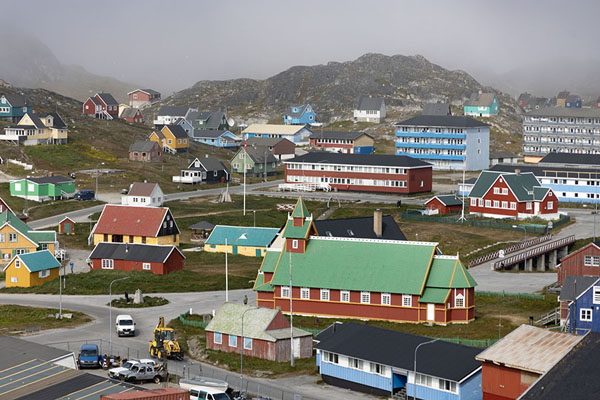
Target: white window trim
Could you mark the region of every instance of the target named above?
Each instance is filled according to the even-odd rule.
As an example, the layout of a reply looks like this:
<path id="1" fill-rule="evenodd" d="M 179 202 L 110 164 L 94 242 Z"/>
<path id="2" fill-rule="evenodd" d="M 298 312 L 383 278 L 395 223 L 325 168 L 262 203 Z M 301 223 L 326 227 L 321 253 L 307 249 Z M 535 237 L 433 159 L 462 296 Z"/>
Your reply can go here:
<path id="1" fill-rule="evenodd" d="M 600 286 L 594 286 L 593 289 L 593 304 L 600 304 Z"/>
<path id="2" fill-rule="evenodd" d="M 320 289 L 320 300 L 323 301 L 329 301 L 330 299 L 330 293 L 329 289 Z"/>
<path id="3" fill-rule="evenodd" d="M 16 260 L 15 261 L 15 268 L 20 268 L 21 264 L 20 266 L 21 261 L 18 259 Z"/>
<path id="4" fill-rule="evenodd" d="M 101 262 L 101 268 L 104 269 L 114 269 L 114 260 L 112 259 L 102 259 Z"/>
<path id="5" fill-rule="evenodd" d="M 41 270 L 43 271 L 39 271 L 38 276 L 42 279 L 46 278 L 50 276 L 50 270 Z"/>
<path id="6" fill-rule="evenodd" d="M 222 344 L 222 333 L 216 332 L 214 332 L 213 339 L 214 344 Z M 218 337 L 218 342 L 217 340 Z"/>
<path id="7" fill-rule="evenodd" d="M 461 293 L 460 293 L 456 295 L 454 301 L 454 307 L 457 308 L 465 308 L 465 296 Z M 462 305 L 460 305 L 458 304 L 458 300 L 462 300 Z"/>
<path id="8" fill-rule="evenodd" d="M 246 337 L 244 337 L 243 346 L 245 350 L 252 350 L 252 338 Z M 249 346 L 247 346 L 247 343 L 249 343 Z"/>
<path id="9" fill-rule="evenodd" d="M 580 311 L 580 319 L 581 321 L 590 322 L 593 320 L 593 309 L 591 308 L 581 308 Z M 589 313 L 589 319 L 587 316 Z M 584 315 L 585 313 L 585 317 Z"/>
<path id="10" fill-rule="evenodd" d="M 228 340 L 228 346 L 231 347 L 237 347 L 237 336 L 235 335 L 229 335 Z M 232 346 L 232 342 L 236 342 L 233 344 Z"/>
<path id="11" fill-rule="evenodd" d="M 301 288 L 300 298 L 303 299 L 310 299 L 310 288 Z"/>
<path id="12" fill-rule="evenodd" d="M 298 249 L 298 241 L 297 239 L 293 239 L 292 242 L 292 248 L 294 249 Z"/>
<path id="13" fill-rule="evenodd" d="M 349 291 L 344 290 L 340 291 L 340 301 L 343 302 L 350 302 L 350 291 Z M 347 300 L 344 299 L 345 296 L 347 296 Z"/>
<path id="14" fill-rule="evenodd" d="M 389 293 L 381 293 L 381 304 L 384 305 L 391 305 L 391 294 Z M 387 301 L 384 301 L 384 299 L 387 299 Z"/>
<path id="15" fill-rule="evenodd" d="M 281 286 L 281 297 L 284 298 L 289 298 L 290 296 L 290 290 L 289 286 Z"/>
<path id="16" fill-rule="evenodd" d="M 144 262 L 142 265 L 143 270 L 151 270 L 151 263 Z"/>
<path id="17" fill-rule="evenodd" d="M 412 295 L 402 295 L 402 306 L 405 307 L 412 307 Z"/>
<path id="18" fill-rule="evenodd" d="M 362 293 L 361 291 L 360 303 L 363 304 L 370 304 L 371 300 L 371 294 L 372 293 L 363 291 Z M 367 301 L 364 300 L 366 299 Z"/>

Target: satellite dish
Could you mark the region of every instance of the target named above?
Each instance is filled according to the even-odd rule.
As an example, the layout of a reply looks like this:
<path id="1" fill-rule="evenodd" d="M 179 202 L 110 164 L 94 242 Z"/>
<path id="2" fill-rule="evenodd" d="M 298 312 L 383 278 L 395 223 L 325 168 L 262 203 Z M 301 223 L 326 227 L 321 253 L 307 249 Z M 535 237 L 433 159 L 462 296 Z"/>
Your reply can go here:
<path id="1" fill-rule="evenodd" d="M 228 125 L 231 127 L 235 126 L 235 122 L 233 118 L 229 118 L 227 121 Z"/>

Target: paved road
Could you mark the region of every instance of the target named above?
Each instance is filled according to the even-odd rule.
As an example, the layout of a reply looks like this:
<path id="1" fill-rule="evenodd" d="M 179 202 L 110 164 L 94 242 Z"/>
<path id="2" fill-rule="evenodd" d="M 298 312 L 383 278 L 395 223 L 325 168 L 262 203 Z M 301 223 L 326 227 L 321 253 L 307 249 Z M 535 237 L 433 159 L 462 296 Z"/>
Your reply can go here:
<path id="1" fill-rule="evenodd" d="M 471 274 L 478 283 L 476 290 L 501 292 L 502 291 L 520 293 L 533 293 L 541 290 L 556 281 L 556 273 L 549 272 L 545 273 L 527 273 L 499 272 L 493 270 L 493 264 L 497 259 L 474 267 L 469 270 Z M 560 211 L 568 213 L 577 222 L 564 228 L 554 236 L 552 240 L 563 238 L 574 234 L 577 239 L 592 237 L 594 234 L 594 218 L 590 211 L 585 209 L 564 209 Z M 511 253 L 511 256 L 519 254 L 525 251 L 523 250 L 519 252 Z M 529 250 L 536 247 L 531 247 L 526 250 Z M 597 221 L 600 223 L 600 216 Z"/>
<path id="2" fill-rule="evenodd" d="M 130 314 L 136 322 L 136 336 L 129 338 L 112 337 L 113 352 L 126 356 L 129 347 L 129 358 L 146 357 L 148 353 L 148 344 L 159 316 L 164 316 L 167 321 L 190 309 L 199 314 L 210 313 L 220 307 L 225 300 L 225 292 L 197 292 L 193 293 L 178 293 L 154 294 L 168 299 L 171 303 L 160 307 L 133 309 L 112 309 L 113 320 L 119 312 Z M 93 317 L 95 321 L 76 328 L 51 330 L 22 338 L 41 344 L 52 344 L 56 347 L 67 349 L 66 344 L 55 343 L 71 342 L 69 349 L 77 353 L 82 340 L 101 339 L 109 343 L 109 299 L 107 294 L 96 296 L 62 296 L 63 309 L 83 312 Z M 263 388 L 272 387 L 299 394 L 306 398 L 317 399 L 367 399 L 375 398 L 339 388 L 316 384 L 317 376 L 300 376 L 299 377 L 280 379 L 250 378 L 252 383 Z M 59 307 L 59 295 L 0 294 L 0 304 L 17 304 L 41 307 Z M 193 364 L 192 373 L 201 365 L 203 373 L 211 376 L 214 372 L 223 377 L 227 374 L 237 380 L 237 374 L 203 364 L 186 360 L 182 362 L 169 361 L 169 372 L 179 372 Z M 248 296 L 250 305 L 255 303 L 256 295 L 251 289 L 229 291 L 230 302 L 242 303 L 244 296 Z M 102 352 L 109 352 L 106 348 Z"/>

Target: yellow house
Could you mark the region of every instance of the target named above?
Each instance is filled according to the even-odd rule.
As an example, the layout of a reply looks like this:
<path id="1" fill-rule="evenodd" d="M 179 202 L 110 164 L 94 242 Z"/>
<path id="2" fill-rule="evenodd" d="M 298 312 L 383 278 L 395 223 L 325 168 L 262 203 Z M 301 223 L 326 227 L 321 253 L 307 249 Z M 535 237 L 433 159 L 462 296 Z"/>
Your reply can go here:
<path id="1" fill-rule="evenodd" d="M 18 255 L 13 257 L 3 270 L 6 277 L 6 287 L 28 287 L 39 286 L 51 280 L 58 278 L 61 265 L 49 250 L 43 250 L 31 253 Z"/>
<path id="2" fill-rule="evenodd" d="M 268 248 L 275 239 L 279 231 L 277 228 L 251 227 L 216 225 L 204 244 L 204 251 L 237 254 L 254 257 L 260 257 L 264 256 Z"/>
<path id="3" fill-rule="evenodd" d="M 172 214 L 168 208 L 164 207 L 134 206 L 126 205 L 106 204 L 90 235 L 88 242 L 95 245 L 101 242 L 134 243 L 179 246 L 180 232 Z"/>
<path id="4" fill-rule="evenodd" d="M 155 131 L 151 133 L 149 140 L 159 143 L 164 150 L 172 153 L 187 152 L 189 148 L 189 137 L 183 128 L 178 125 L 164 125 L 160 131 Z"/>
<path id="5" fill-rule="evenodd" d="M 48 113 L 38 114 L 26 113 L 17 124 L 18 125 L 5 128 L 5 134 L 9 137 L 14 137 L 16 141 L 23 142 L 33 145 L 40 144 L 66 144 L 68 137 L 68 130 L 66 125 L 60 116 L 56 113 Z"/>
<path id="6" fill-rule="evenodd" d="M 1 263 L 8 263 L 14 256 L 22 254 L 31 253 L 41 250 L 48 250 L 54 255 L 57 248 L 56 231 L 35 231 L 8 210 L 0 214 L 0 241 Z"/>

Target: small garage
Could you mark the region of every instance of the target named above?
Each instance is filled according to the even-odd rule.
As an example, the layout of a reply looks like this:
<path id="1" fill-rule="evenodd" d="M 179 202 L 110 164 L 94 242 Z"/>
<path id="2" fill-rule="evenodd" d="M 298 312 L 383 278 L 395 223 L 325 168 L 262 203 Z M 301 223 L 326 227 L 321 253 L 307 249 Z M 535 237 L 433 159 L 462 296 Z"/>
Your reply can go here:
<path id="1" fill-rule="evenodd" d="M 58 228 L 58 232 L 61 234 L 67 234 L 71 235 L 75 234 L 75 222 L 70 218 L 68 217 L 64 217 L 59 223 Z"/>

